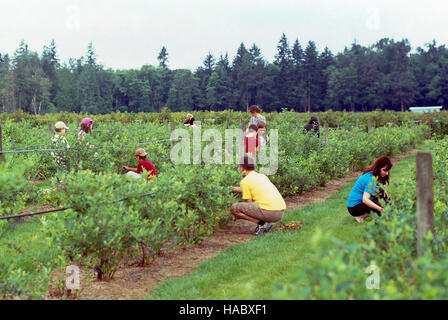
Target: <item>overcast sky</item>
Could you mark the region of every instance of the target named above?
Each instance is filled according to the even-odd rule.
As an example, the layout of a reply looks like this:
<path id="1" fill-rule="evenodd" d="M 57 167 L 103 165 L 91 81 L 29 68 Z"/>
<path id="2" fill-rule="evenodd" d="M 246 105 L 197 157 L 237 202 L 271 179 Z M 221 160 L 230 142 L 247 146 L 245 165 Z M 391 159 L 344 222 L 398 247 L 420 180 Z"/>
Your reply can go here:
<path id="1" fill-rule="evenodd" d="M 355 40 L 362 45 L 369 45 L 384 37 L 393 38 L 397 41 L 408 37 L 413 49 L 435 39 L 438 44 L 448 44 L 448 2 L 443 0 L 269 0 L 162 0 L 156 1 L 132 0 L 2 0 L 0 6 L 0 53 L 14 54 L 22 38 L 28 43 L 30 49 L 41 53 L 44 46 L 55 40 L 59 58 L 65 62 L 71 57 L 78 58 L 85 54 L 88 43 L 92 41 L 99 63 L 115 69 L 139 68 L 145 64 L 158 65 L 157 56 L 163 44 L 168 48 L 170 69 L 185 68 L 195 69 L 201 65 L 207 53 L 211 52 L 215 57 L 227 51 L 232 60 L 240 43 L 244 42 L 248 48 L 255 42 L 260 48 L 265 59 L 272 61 L 276 52 L 276 46 L 282 33 L 286 33 L 291 45 L 297 37 L 304 49 L 309 39 L 314 41 L 321 52 L 327 45 L 333 53 L 340 52 Z"/>

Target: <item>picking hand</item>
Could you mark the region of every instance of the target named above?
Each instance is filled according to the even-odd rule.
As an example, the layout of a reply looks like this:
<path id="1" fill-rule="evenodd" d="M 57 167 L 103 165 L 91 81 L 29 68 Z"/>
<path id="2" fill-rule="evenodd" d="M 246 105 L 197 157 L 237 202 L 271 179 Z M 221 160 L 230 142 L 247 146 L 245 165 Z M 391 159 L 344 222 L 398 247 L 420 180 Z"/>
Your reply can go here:
<path id="1" fill-rule="evenodd" d="M 241 188 L 239 187 L 232 187 L 232 192 L 241 193 L 242 193 Z"/>

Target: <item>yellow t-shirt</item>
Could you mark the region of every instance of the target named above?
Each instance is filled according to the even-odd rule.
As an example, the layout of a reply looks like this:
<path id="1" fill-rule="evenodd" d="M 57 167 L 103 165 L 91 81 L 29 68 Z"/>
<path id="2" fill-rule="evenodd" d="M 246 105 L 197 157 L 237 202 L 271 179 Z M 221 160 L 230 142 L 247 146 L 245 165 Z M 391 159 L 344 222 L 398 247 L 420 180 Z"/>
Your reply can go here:
<path id="1" fill-rule="evenodd" d="M 283 198 L 276 187 L 269 179 L 266 175 L 252 171 L 246 177 L 241 180 L 240 185 L 242 192 L 243 199 L 251 199 L 260 206 L 260 208 L 267 210 L 285 210 L 286 206 L 285 202 Z"/>

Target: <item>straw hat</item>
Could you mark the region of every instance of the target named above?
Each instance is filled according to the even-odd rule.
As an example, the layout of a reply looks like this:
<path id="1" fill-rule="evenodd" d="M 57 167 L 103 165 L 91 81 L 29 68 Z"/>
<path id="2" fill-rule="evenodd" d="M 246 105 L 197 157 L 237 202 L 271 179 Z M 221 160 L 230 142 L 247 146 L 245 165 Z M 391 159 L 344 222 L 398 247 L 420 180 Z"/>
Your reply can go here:
<path id="1" fill-rule="evenodd" d="M 145 157 L 147 154 L 144 149 L 140 148 L 135 151 L 135 156 Z"/>

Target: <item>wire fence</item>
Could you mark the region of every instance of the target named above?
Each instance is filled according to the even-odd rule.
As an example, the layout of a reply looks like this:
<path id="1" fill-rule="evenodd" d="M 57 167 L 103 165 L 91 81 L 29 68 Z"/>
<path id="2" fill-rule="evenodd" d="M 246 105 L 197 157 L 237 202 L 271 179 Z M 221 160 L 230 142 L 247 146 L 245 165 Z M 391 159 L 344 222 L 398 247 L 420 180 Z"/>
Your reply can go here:
<path id="1" fill-rule="evenodd" d="M 50 213 L 59 212 L 65 211 L 69 209 L 72 209 L 72 207 L 65 207 L 61 208 L 47 210 L 34 212 L 35 211 L 20 214 L 12 215 L 8 216 L 0 217 L 0 220 L 3 220 L 20 218 L 32 216 L 41 215 Z M 128 200 L 131 198 L 137 198 L 152 195 L 156 193 L 154 192 L 151 192 L 129 197 L 109 202 L 112 203 L 116 203 Z"/>
<path id="2" fill-rule="evenodd" d="M 121 148 L 124 146 L 110 146 L 105 145 L 101 146 L 98 146 L 70 148 L 53 148 L 31 149 L 24 149 L 4 150 L 0 150 L 0 154 L 17 153 L 43 152 L 63 151 L 80 150 L 93 149 L 116 148 Z M 168 138 L 170 139 L 163 139 L 146 142 L 138 142 L 137 145 L 146 145 L 163 142 L 173 142 L 185 140 L 196 141 L 204 141 L 200 139 L 182 138 L 178 138 L 174 139 Z M 227 141 L 234 141 L 232 140 L 221 139 L 222 142 Z M 44 145 L 46 144 L 41 144 Z"/>

